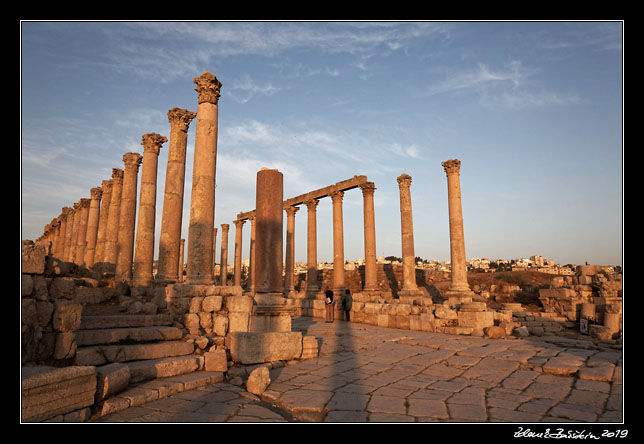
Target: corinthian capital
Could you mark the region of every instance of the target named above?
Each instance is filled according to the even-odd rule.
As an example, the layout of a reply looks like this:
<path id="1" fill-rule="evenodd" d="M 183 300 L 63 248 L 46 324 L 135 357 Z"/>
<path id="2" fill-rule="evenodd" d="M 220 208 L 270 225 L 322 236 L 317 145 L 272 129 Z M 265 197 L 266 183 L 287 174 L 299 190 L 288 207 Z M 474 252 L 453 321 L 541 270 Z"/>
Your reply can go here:
<path id="1" fill-rule="evenodd" d="M 315 199 L 311 199 L 303 202 L 307 207 L 308 211 L 316 211 L 316 207 L 318 206 L 319 202 L 319 200 Z"/>
<path id="2" fill-rule="evenodd" d="M 204 71 L 200 77 L 194 77 L 194 83 L 198 85 L 195 89 L 198 93 L 198 103 L 211 103 L 216 105 L 220 96 L 220 89 L 222 84 L 214 75 L 207 71 Z"/>
<path id="3" fill-rule="evenodd" d="M 367 182 L 360 185 L 358 186 L 362 189 L 363 196 L 370 195 L 368 194 L 373 195 L 376 189 L 375 184 L 372 182 Z"/>
<path id="4" fill-rule="evenodd" d="M 113 168 L 112 171 L 112 177 L 113 183 L 115 182 L 122 181 L 123 179 L 124 171 L 121 169 L 117 168 Z"/>
<path id="5" fill-rule="evenodd" d="M 142 157 L 139 153 L 133 152 L 129 152 L 124 154 L 122 159 L 125 165 L 125 169 L 135 168 L 137 172 L 142 161 Z"/>
<path id="6" fill-rule="evenodd" d="M 79 207 L 82 208 L 88 208 L 90 207 L 91 199 L 83 198 L 79 200 Z"/>
<path id="7" fill-rule="evenodd" d="M 460 160 L 456 159 L 450 159 L 448 160 L 441 163 L 441 164 L 444 168 L 445 171 L 447 175 L 455 174 L 459 174 L 461 164 Z"/>
<path id="8" fill-rule="evenodd" d="M 329 194 L 333 202 L 342 202 L 344 194 L 344 192 L 339 190 L 335 190 L 337 191 L 334 191 Z"/>
<path id="9" fill-rule="evenodd" d="M 399 185 L 399 188 L 405 187 L 408 188 L 410 187 L 412 179 L 408 174 L 403 173 L 402 175 L 397 178 L 397 181 Z"/>
<path id="10" fill-rule="evenodd" d="M 294 206 L 290 205 L 285 205 L 283 209 L 287 214 L 288 215 L 294 216 L 297 211 L 299 211 L 299 207 Z"/>
<path id="11" fill-rule="evenodd" d="M 156 133 L 147 133 L 142 136 L 142 144 L 144 147 L 144 152 L 151 152 L 158 155 L 162 144 L 167 142 L 167 137 L 163 136 Z"/>
<path id="12" fill-rule="evenodd" d="M 175 107 L 168 111 L 168 120 L 172 127 L 175 127 L 181 131 L 187 132 L 190 122 L 196 117 L 197 113 L 189 110 Z"/>
<path id="13" fill-rule="evenodd" d="M 97 200 L 101 199 L 103 190 L 102 189 L 101 187 L 95 187 L 90 190 L 91 199 L 96 200 Z"/>

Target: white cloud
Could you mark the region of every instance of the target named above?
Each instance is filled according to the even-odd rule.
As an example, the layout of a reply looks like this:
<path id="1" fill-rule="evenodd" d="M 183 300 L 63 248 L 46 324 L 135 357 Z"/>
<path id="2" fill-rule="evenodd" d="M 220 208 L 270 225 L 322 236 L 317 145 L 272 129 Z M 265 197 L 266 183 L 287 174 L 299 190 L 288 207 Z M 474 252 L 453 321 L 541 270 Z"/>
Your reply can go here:
<path id="1" fill-rule="evenodd" d="M 258 95 L 262 95 L 271 96 L 281 89 L 274 86 L 269 82 L 263 85 L 259 85 L 247 74 L 240 79 L 233 83 L 228 94 L 234 100 L 240 103 L 246 103 Z"/>
<path id="2" fill-rule="evenodd" d="M 540 71 L 533 68 L 527 68 L 519 61 L 515 60 L 505 64 L 501 69 L 493 69 L 484 63 L 479 63 L 476 68 L 457 73 L 446 79 L 429 86 L 426 96 L 430 96 L 442 94 L 462 94 L 471 92 L 477 94 L 481 105 L 491 108 L 499 107 L 513 109 L 524 109 L 552 105 L 575 104 L 584 102 L 575 94 L 553 92 L 538 87 L 536 82 L 531 79 Z"/>

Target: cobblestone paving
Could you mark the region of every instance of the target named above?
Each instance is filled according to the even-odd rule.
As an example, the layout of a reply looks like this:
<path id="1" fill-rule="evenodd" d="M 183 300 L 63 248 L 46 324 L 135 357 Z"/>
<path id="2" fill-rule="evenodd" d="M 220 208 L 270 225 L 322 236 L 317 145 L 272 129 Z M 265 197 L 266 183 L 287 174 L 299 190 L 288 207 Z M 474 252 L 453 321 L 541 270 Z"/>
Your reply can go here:
<path id="1" fill-rule="evenodd" d="M 622 354 L 620 348 L 591 340 L 585 336 L 492 339 L 393 329 L 341 321 L 326 323 L 316 318 L 298 317 L 293 319 L 293 329 L 319 338 L 321 356 L 287 365 L 273 365 L 270 371 L 271 383 L 261 397 L 246 392 L 243 388 L 224 382 L 186 391 L 99 418 L 97 422 L 384 422 L 390 423 L 411 422 L 594 423 L 622 423 Z"/>

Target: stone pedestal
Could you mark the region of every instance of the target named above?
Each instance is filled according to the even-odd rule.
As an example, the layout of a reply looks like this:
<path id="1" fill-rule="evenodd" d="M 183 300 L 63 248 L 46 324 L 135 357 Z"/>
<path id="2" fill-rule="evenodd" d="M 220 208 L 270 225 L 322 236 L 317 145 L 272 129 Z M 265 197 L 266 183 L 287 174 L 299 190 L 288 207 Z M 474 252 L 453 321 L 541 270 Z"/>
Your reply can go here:
<path id="1" fill-rule="evenodd" d="M 494 312 L 488 311 L 485 302 L 462 302 L 458 308 L 457 317 L 458 326 L 472 328 L 473 330 L 472 335 L 477 336 L 483 336 L 485 327 L 486 328 L 494 326 Z"/>

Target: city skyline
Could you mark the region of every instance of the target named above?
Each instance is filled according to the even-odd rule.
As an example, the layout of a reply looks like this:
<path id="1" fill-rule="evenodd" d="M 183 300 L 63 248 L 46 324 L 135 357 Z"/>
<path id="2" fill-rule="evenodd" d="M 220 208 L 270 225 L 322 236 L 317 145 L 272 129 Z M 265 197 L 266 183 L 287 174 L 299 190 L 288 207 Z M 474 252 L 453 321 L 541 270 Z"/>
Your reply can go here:
<path id="1" fill-rule="evenodd" d="M 228 256 L 235 242 L 233 221 L 238 213 L 254 209 L 255 175 L 262 167 L 277 168 L 284 174 L 284 199 L 296 196 L 361 174 L 375 183 L 376 256 L 401 256 L 400 218 L 397 176 L 410 174 L 415 255 L 428 260 L 450 261 L 446 177 L 440 162 L 459 158 L 466 257 L 517 258 L 540 254 L 561 264 L 623 265 L 622 22 L 164 22 L 21 22 L 21 238 L 36 240 L 45 225 L 111 175 L 111 168 L 123 168 L 122 155 L 130 150 L 142 153 L 141 136 L 152 131 L 169 137 L 168 110 L 176 106 L 196 111 L 197 101 L 193 78 L 208 70 L 221 81 L 215 203 L 216 249 L 221 245 L 221 223 L 231 224 Z M 362 194 L 358 189 L 345 192 L 343 208 L 345 260 L 364 258 Z M 331 200 L 324 197 L 318 207 L 318 262 L 333 261 Z M 194 121 L 189 128 L 182 236 L 187 240 L 194 147 Z M 154 255 L 157 259 L 168 145 L 164 143 L 159 158 Z M 306 262 L 306 208 L 296 214 L 296 262 Z M 250 223 L 245 224 L 242 259 L 248 258 Z"/>

